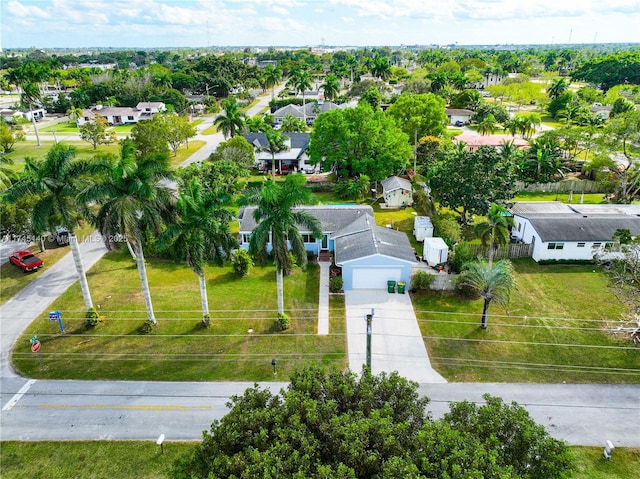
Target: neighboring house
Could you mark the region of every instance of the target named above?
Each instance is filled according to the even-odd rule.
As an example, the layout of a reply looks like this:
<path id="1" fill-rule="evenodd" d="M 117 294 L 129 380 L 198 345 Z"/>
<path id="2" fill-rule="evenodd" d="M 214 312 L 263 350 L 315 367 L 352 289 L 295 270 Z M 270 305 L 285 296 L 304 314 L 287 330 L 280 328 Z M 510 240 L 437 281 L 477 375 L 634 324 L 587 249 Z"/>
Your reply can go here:
<path id="1" fill-rule="evenodd" d="M 386 289 L 388 280 L 405 281 L 409 288 L 412 264 L 416 263 L 415 254 L 406 235 L 401 232 L 377 226 L 373 216 L 373 209 L 369 206 L 360 206 L 327 205 L 298 208 L 313 215 L 321 222 L 322 239 L 314 239 L 310 232 L 300 229 L 307 251 L 319 255 L 324 252 L 334 252 L 336 265 L 342 267 L 343 289 Z M 248 207 L 240 210 L 240 228 L 239 239 L 240 247 L 248 249 L 250 234 L 257 225 L 252 215 L 256 207 Z M 267 250 L 272 250 L 269 243 Z"/>
<path id="2" fill-rule="evenodd" d="M 594 117 L 599 117 L 602 121 L 608 119 L 612 110 L 612 106 L 606 105 L 595 104 L 589 108 Z"/>
<path id="3" fill-rule="evenodd" d="M 295 118 L 302 119 L 306 119 L 307 123 L 312 124 L 317 116 L 322 113 L 330 110 L 346 108 L 349 105 L 345 104 L 340 105 L 327 101 L 310 101 L 305 104 L 304 108 L 300 105 L 289 104 L 277 110 L 273 114 L 276 122 L 282 122 L 287 115 L 291 115 Z"/>
<path id="4" fill-rule="evenodd" d="M 16 119 L 24 118 L 24 114 L 21 112 L 16 110 L 8 109 L 0 109 L 0 116 L 8 123 L 15 123 Z"/>
<path id="5" fill-rule="evenodd" d="M 496 135 L 485 135 L 464 134 L 455 136 L 452 140 L 455 143 L 465 142 L 467 150 L 472 152 L 477 151 L 480 146 L 490 146 L 502 149 L 501 148 L 504 143 L 512 141 L 518 149 L 526 149 L 529 147 L 529 143 L 525 139 L 509 135 L 500 134 Z"/>
<path id="6" fill-rule="evenodd" d="M 32 117 L 37 122 L 43 120 L 46 116 L 46 110 L 43 108 L 35 108 L 30 111 L 26 111 L 21 114 L 27 119 L 27 120 L 32 121 Z"/>
<path id="7" fill-rule="evenodd" d="M 97 114 L 105 117 L 109 125 L 116 126 L 114 125 L 134 124 L 140 121 L 150 119 L 156 114 L 160 112 L 166 111 L 166 107 L 164 103 L 160 102 L 141 102 L 135 107 L 106 107 L 102 105 L 97 105 L 89 109 L 83 110 L 83 115 L 75 121 L 79 127 L 93 120 Z"/>
<path id="8" fill-rule="evenodd" d="M 510 210 L 514 218 L 514 226 L 511 231 L 512 239 L 532 245 L 532 256 L 535 261 L 546 260 L 592 260 L 596 252 L 604 252 L 614 246 L 612 239 L 616 229 L 628 229 L 634 237 L 640 236 L 640 205 L 601 204 L 596 205 L 588 204 L 569 205 L 559 202 L 517 202 Z"/>
<path id="9" fill-rule="evenodd" d="M 449 120 L 449 124 L 454 125 L 459 124 L 460 121 L 464 124 L 468 124 L 474 112 L 472 110 L 464 109 L 449 109 L 448 107 L 445 111 L 447 116 Z"/>
<path id="10" fill-rule="evenodd" d="M 412 186 L 409 180 L 395 176 L 391 176 L 381 181 L 383 192 L 383 196 L 386 206 L 394 208 L 412 205 L 413 203 L 412 190 Z"/>
<path id="11" fill-rule="evenodd" d="M 285 174 L 291 172 L 300 172 L 311 173 L 316 172 L 319 168 L 310 164 L 307 153 L 307 149 L 309 145 L 309 133 L 281 133 L 289 149 L 275 154 L 276 168 L 280 174 Z M 255 156 L 255 166 L 259 171 L 267 172 L 271 171 L 273 159 L 271 153 L 263 150 L 269 146 L 265 133 L 248 133 L 242 135 L 246 140 L 255 147 L 256 151 Z"/>

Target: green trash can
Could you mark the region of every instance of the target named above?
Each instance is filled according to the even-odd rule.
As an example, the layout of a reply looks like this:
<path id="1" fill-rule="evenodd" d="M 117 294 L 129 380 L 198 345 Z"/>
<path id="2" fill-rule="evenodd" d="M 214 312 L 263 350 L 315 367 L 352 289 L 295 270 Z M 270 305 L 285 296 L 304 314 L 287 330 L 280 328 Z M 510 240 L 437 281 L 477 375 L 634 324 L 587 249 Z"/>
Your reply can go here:
<path id="1" fill-rule="evenodd" d="M 388 288 L 388 292 L 391 293 L 395 293 L 395 291 L 396 281 L 390 280 L 387 282 Z"/>
<path id="2" fill-rule="evenodd" d="M 399 281 L 397 284 L 399 294 L 405 294 L 406 283 L 402 281 Z"/>

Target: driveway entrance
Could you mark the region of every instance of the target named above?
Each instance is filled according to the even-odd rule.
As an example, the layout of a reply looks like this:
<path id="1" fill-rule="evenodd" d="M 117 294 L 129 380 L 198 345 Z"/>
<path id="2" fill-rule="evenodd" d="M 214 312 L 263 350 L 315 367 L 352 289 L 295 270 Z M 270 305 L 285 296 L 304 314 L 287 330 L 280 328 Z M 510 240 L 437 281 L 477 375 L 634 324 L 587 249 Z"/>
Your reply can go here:
<path id="1" fill-rule="evenodd" d="M 377 374 L 383 371 L 389 373 L 396 371 L 403 377 L 421 383 L 447 383 L 445 379 L 431 367 L 426 348 L 417 321 L 409 295 L 384 292 L 378 289 L 345 290 L 347 324 L 349 368 L 358 374 L 366 362 L 366 324 L 365 315 L 370 313 L 374 309 L 372 324 L 372 373 Z"/>

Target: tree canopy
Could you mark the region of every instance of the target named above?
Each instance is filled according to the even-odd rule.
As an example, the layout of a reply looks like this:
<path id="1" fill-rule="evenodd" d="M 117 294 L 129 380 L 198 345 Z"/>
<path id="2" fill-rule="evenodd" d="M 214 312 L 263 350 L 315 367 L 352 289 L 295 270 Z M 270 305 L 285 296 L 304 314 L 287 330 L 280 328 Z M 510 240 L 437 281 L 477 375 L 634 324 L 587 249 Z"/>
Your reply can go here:
<path id="1" fill-rule="evenodd" d="M 572 72 L 571 77 L 574 80 L 580 80 L 599 85 L 605 92 L 610 88 L 616 85 L 627 84 L 640 84 L 640 51 L 631 51 L 627 52 L 610 54 L 604 57 L 597 57 L 586 62 L 581 66 Z"/>
<path id="2" fill-rule="evenodd" d="M 309 154 L 312 164 L 318 164 L 324 160 L 325 167 L 335 169 L 341 176 L 351 176 L 366 174 L 373 180 L 381 180 L 389 176 L 400 173 L 407 165 L 413 154 L 412 148 L 408 141 L 408 136 L 396 125 L 394 120 L 381 111 L 375 111 L 368 105 L 362 104 L 355 108 L 332 110 L 319 115 L 315 121 L 310 140 Z"/>
<path id="3" fill-rule="evenodd" d="M 396 120 L 400 128 L 413 140 L 415 132 L 419 138 L 428 135 L 438 137 L 442 135 L 446 129 L 448 123 L 448 119 L 445 110 L 445 100 L 439 96 L 432 94 L 402 94 L 388 109 L 386 113 Z"/>
<path id="4" fill-rule="evenodd" d="M 315 366 L 295 372 L 287 389 L 275 394 L 257 385 L 229 401 L 230 412 L 222 419 L 214 421 L 209 432 L 205 430 L 203 440 L 192 451 L 175 462 L 169 473 L 172 479 L 281 477 L 304 478 L 396 478 L 553 479 L 567 477 L 571 464 L 567 445 L 550 437 L 544 428 L 533 421 L 525 410 L 515 403 L 505 404 L 501 399 L 485 395 L 486 404 L 454 403 L 443 419 L 434 421 L 426 411 L 430 399 L 419 396 L 416 383 L 410 382 L 394 373 L 374 376 L 365 371 L 360 376 L 350 372 L 326 372 Z"/>

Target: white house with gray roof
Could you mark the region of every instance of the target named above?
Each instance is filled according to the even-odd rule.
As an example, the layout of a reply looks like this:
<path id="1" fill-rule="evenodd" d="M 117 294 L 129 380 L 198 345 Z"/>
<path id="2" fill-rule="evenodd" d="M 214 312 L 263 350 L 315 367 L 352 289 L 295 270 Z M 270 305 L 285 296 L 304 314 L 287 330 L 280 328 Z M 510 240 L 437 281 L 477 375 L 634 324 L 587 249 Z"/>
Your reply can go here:
<path id="1" fill-rule="evenodd" d="M 514 219 L 514 226 L 511 233 L 515 240 L 532 245 L 532 256 L 535 261 L 548 260 L 592 260 L 596 252 L 602 252 L 613 245 L 613 236 L 617 229 L 628 229 L 633 237 L 640 236 L 640 205 L 598 204 L 574 204 L 570 205 L 559 202 L 517 202 L 510 210 Z"/>
<path id="2" fill-rule="evenodd" d="M 89 109 L 83 110 L 82 116 L 78 117 L 76 122 L 79 127 L 89 122 L 93 121 L 97 114 L 106 118 L 108 124 L 113 126 L 127 124 L 134 124 L 140 121 L 151 119 L 158 113 L 166 111 L 166 107 L 164 103 L 160 102 L 141 102 L 135 107 L 110 107 L 101 105 L 97 105 Z"/>
<path id="3" fill-rule="evenodd" d="M 335 263 L 342 268 L 343 289 L 386 289 L 388 280 L 405 281 L 410 288 L 411 268 L 416 262 L 415 254 L 405 233 L 377 226 L 373 216 L 373 210 L 370 206 L 350 205 L 301 206 L 299 209 L 310 213 L 321 222 L 322 237 L 318 239 L 312 237 L 311 232 L 300 229 L 307 251 L 317 254 L 330 251 L 334 252 Z M 250 234 L 257 225 L 253 216 L 256 207 L 247 207 L 240 211 L 240 228 L 239 239 L 240 247 L 248 250 Z M 271 251 L 271 245 L 267 244 L 267 251 Z"/>

